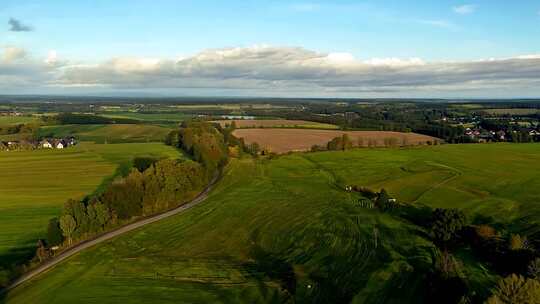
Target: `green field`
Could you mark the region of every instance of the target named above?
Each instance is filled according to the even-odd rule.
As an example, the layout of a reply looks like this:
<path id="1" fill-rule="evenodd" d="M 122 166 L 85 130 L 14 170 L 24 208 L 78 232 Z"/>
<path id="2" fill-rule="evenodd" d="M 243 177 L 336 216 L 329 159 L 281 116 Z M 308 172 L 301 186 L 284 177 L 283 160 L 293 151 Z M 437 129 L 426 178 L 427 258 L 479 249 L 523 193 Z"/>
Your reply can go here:
<path id="1" fill-rule="evenodd" d="M 0 125 L 21 124 L 38 121 L 38 117 L 32 116 L 0 116 Z"/>
<path id="2" fill-rule="evenodd" d="M 149 142 L 160 142 L 164 140 L 166 135 L 173 129 L 155 125 L 135 124 L 115 124 L 111 125 L 70 125 L 48 126 L 40 128 L 40 137 L 63 137 L 72 135 L 83 141 L 92 141 L 98 143 L 126 143 Z"/>
<path id="3" fill-rule="evenodd" d="M 33 247 L 37 239 L 44 236 L 48 219 L 58 215 L 62 205 L 69 198 L 80 198 L 95 191 L 107 178 L 127 167 L 135 155 L 150 155 L 174 157 L 180 157 L 179 152 L 172 148 L 159 143 L 139 144 L 112 144 L 104 145 L 89 143 L 82 143 L 72 148 L 61 150 L 39 150 L 27 152 L 0 152 L 0 266 L 14 262 L 24 261 L 26 256 L 33 254 Z"/>
<path id="4" fill-rule="evenodd" d="M 363 149 L 346 152 L 328 152 L 290 155 L 271 160 L 235 160 L 228 167 L 223 179 L 207 201 L 183 214 L 152 225 L 86 251 L 30 283 L 15 290 L 6 297 L 6 303 L 94 303 L 141 303 L 280 302 L 288 297 L 294 297 L 300 302 L 419 303 L 422 290 L 422 269 L 430 269 L 433 246 L 422 230 L 397 217 L 354 205 L 357 195 L 344 192 L 336 185 L 353 184 L 375 188 L 384 187 L 401 201 L 438 207 L 456 207 L 464 209 L 473 220 L 476 214 L 496 217 L 497 221 L 518 223 L 514 229 L 524 229 L 540 221 L 540 188 L 536 186 L 540 173 L 540 144 L 497 144 L 493 145 L 450 145 L 404 149 Z M 468 284 L 484 291 L 492 286 L 495 277 L 484 269 L 467 251 L 456 254 L 464 265 Z"/>
<path id="5" fill-rule="evenodd" d="M 179 122 L 184 121 L 194 116 L 192 115 L 180 113 L 166 113 L 168 112 L 160 113 L 155 113 L 133 112 L 112 112 L 115 114 L 105 114 L 101 116 L 112 118 L 118 118 L 133 119 L 140 120 L 146 122 Z"/>
<path id="6" fill-rule="evenodd" d="M 502 108 L 498 108 L 496 109 L 483 109 L 484 112 L 495 115 L 508 115 L 506 114 L 513 115 L 530 115 L 538 113 L 540 113 L 540 109 L 530 108 L 508 108 L 506 109 Z"/>

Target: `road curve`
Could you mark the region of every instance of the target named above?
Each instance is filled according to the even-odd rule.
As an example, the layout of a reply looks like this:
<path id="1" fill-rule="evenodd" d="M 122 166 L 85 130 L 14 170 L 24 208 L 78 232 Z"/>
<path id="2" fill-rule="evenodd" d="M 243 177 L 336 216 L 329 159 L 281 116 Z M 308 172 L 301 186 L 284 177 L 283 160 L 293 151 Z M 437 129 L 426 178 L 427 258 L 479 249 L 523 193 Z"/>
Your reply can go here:
<path id="1" fill-rule="evenodd" d="M 0 295 L 26 282 L 31 279 L 36 277 L 57 265 L 58 264 L 83 250 L 121 235 L 141 227 L 181 213 L 201 203 L 207 198 L 209 193 L 221 176 L 217 173 L 210 183 L 199 195 L 189 202 L 171 210 L 147 217 L 141 219 L 127 225 L 118 228 L 82 242 L 70 248 L 42 264 L 36 268 L 24 274 L 2 290 L 0 290 Z"/>

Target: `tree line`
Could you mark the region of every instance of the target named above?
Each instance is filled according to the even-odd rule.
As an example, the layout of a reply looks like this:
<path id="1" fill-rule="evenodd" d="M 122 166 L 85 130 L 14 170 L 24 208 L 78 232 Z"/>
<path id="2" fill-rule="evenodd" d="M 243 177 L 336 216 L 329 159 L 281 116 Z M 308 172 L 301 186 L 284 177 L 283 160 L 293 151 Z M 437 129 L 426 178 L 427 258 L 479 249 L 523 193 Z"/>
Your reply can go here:
<path id="1" fill-rule="evenodd" d="M 136 124 L 141 122 L 133 119 L 123 118 L 112 118 L 91 114 L 65 113 L 61 113 L 56 115 L 50 116 L 43 116 L 42 119 L 46 124 L 53 125 L 81 124 L 87 125 L 90 124 Z"/>

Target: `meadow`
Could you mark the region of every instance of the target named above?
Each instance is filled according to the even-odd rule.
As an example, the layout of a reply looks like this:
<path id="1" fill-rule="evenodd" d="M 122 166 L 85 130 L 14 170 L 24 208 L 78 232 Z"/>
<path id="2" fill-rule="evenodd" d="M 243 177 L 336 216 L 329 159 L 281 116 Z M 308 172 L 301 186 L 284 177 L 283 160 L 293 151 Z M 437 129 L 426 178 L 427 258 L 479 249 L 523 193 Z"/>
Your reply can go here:
<path id="1" fill-rule="evenodd" d="M 506 108 L 508 109 L 501 108 L 497 108 L 495 109 L 483 109 L 484 112 L 495 115 L 528 115 L 540 113 L 540 109 L 528 108 Z"/>
<path id="2" fill-rule="evenodd" d="M 298 302 L 409 303 L 420 303 L 426 278 L 421 274 L 432 266 L 433 245 L 426 237 L 425 231 L 399 217 L 357 206 L 358 194 L 342 191 L 343 185 L 360 185 L 375 189 L 384 188 L 400 202 L 435 207 L 455 207 L 464 209 L 472 222 L 479 215 L 504 223 L 511 223 L 510 228 L 531 234 L 528 228 L 540 221 L 540 189 L 535 186 L 540 175 L 540 144 L 481 145 L 450 145 L 394 149 L 360 149 L 344 152 L 297 153 L 272 159 L 253 160 L 249 159 L 233 160 L 226 169 L 223 179 L 207 201 L 183 214 L 146 227 L 85 251 L 40 277 L 8 294 L 4 300 L 8 303 L 62 303 L 66 302 L 97 303 L 175 303 L 180 302 L 203 303 L 235 302 L 240 303 L 269 303 L 294 299 Z M 464 265 L 466 281 L 473 289 L 488 290 L 497 278 L 465 252 L 458 255 Z"/>
<path id="3" fill-rule="evenodd" d="M 26 261 L 28 257 L 33 255 L 33 249 L 38 238 L 44 238 L 47 223 L 50 218 L 57 216 L 64 202 L 70 198 L 80 198 L 93 192 L 116 174 L 120 174 L 128 169 L 133 158 L 138 155 L 151 155 L 177 158 L 181 156 L 176 150 L 160 143 L 130 144 L 112 144 L 104 145 L 84 142 L 72 148 L 61 150 L 40 150 L 24 152 L 1 152 L 0 160 L 0 266 Z"/>
<path id="4" fill-rule="evenodd" d="M 109 113 L 105 112 L 108 113 L 101 116 L 112 118 L 119 118 L 134 119 L 146 122 L 166 123 L 171 122 L 179 122 L 184 121 L 191 118 L 192 115 L 181 113 L 168 112 L 158 113 L 131 112 L 115 112 Z"/>
<path id="5" fill-rule="evenodd" d="M 92 141 L 98 143 L 115 143 L 162 142 L 165 138 L 172 128 L 157 125 L 137 124 L 112 124 L 108 125 L 69 125 L 47 126 L 40 128 L 40 137 L 56 137 L 75 136 L 82 141 Z"/>
<path id="6" fill-rule="evenodd" d="M 0 125 L 22 124 L 27 123 L 36 122 L 39 120 L 38 117 L 34 116 L 0 116 Z"/>

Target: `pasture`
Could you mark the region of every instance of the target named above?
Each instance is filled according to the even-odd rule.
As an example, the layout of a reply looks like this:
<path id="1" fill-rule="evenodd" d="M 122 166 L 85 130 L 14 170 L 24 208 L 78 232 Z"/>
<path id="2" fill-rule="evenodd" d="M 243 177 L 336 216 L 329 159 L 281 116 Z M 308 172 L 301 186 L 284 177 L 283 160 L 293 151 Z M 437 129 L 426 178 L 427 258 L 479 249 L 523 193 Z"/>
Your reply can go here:
<path id="1" fill-rule="evenodd" d="M 326 146 L 326 144 L 334 138 L 347 134 L 355 146 L 372 147 L 388 145 L 389 141 L 395 142 L 395 146 L 404 145 L 413 145 L 424 144 L 429 141 L 433 142 L 438 139 L 429 136 L 413 133 L 406 133 L 382 131 L 348 131 L 326 130 L 288 129 L 239 129 L 232 132 L 237 138 L 244 138 L 246 143 L 257 143 L 263 148 L 276 153 L 285 153 L 291 151 L 309 151 L 313 145 Z"/>
<path id="2" fill-rule="evenodd" d="M 530 115 L 540 113 L 540 109 L 530 108 L 506 108 L 508 109 L 501 108 L 498 108 L 494 109 L 483 109 L 484 112 L 494 115 L 518 115 L 516 116 L 525 115 Z"/>
<path id="3" fill-rule="evenodd" d="M 423 291 L 425 277 L 417 269 L 430 269 L 433 246 L 425 237 L 425 232 L 400 218 L 376 210 L 357 207 L 357 194 L 342 191 L 340 185 L 354 184 L 374 188 L 385 188 L 400 201 L 435 207 L 455 207 L 464 209 L 472 222 L 476 215 L 491 216 L 497 222 L 516 223 L 512 228 L 523 232 L 540 221 L 540 189 L 535 186 L 540 174 L 540 144 L 496 144 L 491 145 L 450 145 L 396 149 L 360 149 L 344 152 L 326 152 L 288 155 L 269 160 L 233 160 L 226 170 L 224 177 L 207 201 L 183 214 L 149 226 L 88 250 L 6 296 L 6 303 L 46 303 L 67 302 L 140 303 L 150 301 L 157 303 L 197 302 L 214 303 L 227 302 L 260 303 L 281 302 L 291 297 L 305 302 L 402 303 L 418 303 Z M 464 253 L 459 255 L 468 284 L 484 289 L 491 287 L 496 277 L 483 270 L 481 264 Z"/>
<path id="4" fill-rule="evenodd" d="M 212 121 L 218 123 L 223 127 L 230 124 L 235 123 L 237 128 L 297 128 L 320 129 L 337 129 L 338 127 L 334 125 L 330 124 L 321 123 L 301 120 L 293 120 L 273 119 L 275 120 L 265 119 L 258 120 L 256 119 L 239 119 L 235 120 L 224 120 Z"/>
<path id="5" fill-rule="evenodd" d="M 180 113 L 169 112 L 157 113 L 133 112 L 113 112 L 109 113 L 102 115 L 102 116 L 110 118 L 119 118 L 141 120 L 139 121 L 146 122 L 164 123 L 173 122 L 180 122 L 192 118 L 193 116 L 188 114 Z"/>
<path id="6" fill-rule="evenodd" d="M 82 143 L 74 147 L 63 150 L 40 150 L 25 152 L 0 152 L 0 266 L 22 261 L 28 256 L 33 254 L 33 247 L 37 239 L 44 237 L 48 220 L 58 214 L 64 202 L 70 198 L 80 198 L 93 192 L 108 178 L 128 168 L 132 159 L 138 155 L 151 155 L 169 157 L 177 157 L 181 155 L 176 150 L 160 143 L 136 144 L 101 145 L 89 143 Z"/>
<path id="7" fill-rule="evenodd" d="M 48 126 L 40 128 L 40 137 L 63 137 L 72 135 L 83 141 L 92 141 L 96 143 L 127 143 L 162 142 L 165 138 L 172 128 L 154 125 L 138 124 L 113 124 L 109 125 L 70 125 Z"/>
<path id="8" fill-rule="evenodd" d="M 39 120 L 38 117 L 25 115 L 26 116 L 0 116 L 0 125 L 6 125 L 23 124 L 27 123 L 36 122 Z"/>

